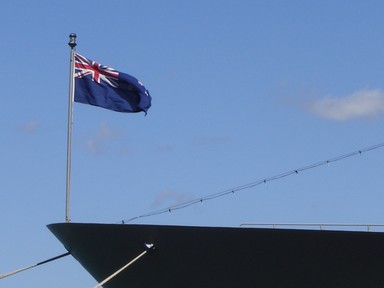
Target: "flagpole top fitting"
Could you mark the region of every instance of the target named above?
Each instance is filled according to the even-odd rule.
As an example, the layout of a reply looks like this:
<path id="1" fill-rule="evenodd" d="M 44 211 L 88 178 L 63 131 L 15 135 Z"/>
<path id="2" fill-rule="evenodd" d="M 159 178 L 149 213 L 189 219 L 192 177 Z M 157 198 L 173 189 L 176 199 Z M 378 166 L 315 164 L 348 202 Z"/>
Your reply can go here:
<path id="1" fill-rule="evenodd" d="M 72 49 L 77 45 L 76 40 L 77 35 L 75 33 L 71 33 L 69 36 L 69 40 L 70 39 L 68 44 Z"/>

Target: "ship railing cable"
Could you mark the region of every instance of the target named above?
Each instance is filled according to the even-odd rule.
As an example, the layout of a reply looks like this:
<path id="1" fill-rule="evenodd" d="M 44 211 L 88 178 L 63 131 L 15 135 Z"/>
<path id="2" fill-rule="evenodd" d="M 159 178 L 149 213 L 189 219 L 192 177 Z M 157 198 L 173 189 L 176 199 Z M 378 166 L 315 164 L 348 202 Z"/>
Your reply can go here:
<path id="1" fill-rule="evenodd" d="M 46 260 L 29 266 L 24 268 L 19 269 L 11 272 L 0 275 L 0 279 L 25 271 L 29 269 L 34 268 L 41 265 L 48 263 L 66 256 L 70 255 L 70 253 L 68 252 L 63 254 L 62 254 Z"/>
<path id="2" fill-rule="evenodd" d="M 294 175 L 296 175 L 302 172 L 347 159 L 368 152 L 379 149 L 384 147 L 384 143 L 380 143 L 372 146 L 361 149 L 325 160 L 313 163 L 306 166 L 291 170 L 272 176 L 268 177 L 229 189 L 202 197 L 165 208 L 120 221 L 119 223 L 124 224 L 142 218 L 150 217 L 162 214 L 171 212 L 189 207 L 205 201 L 211 200 L 233 194 L 237 192 L 255 187 L 264 184 Z"/>
<path id="3" fill-rule="evenodd" d="M 359 223 L 361 224 L 347 223 L 242 223 L 239 227 L 253 227 L 274 228 L 272 229 L 279 228 L 299 228 L 304 229 L 311 228 L 315 227 L 320 230 L 330 230 L 336 228 L 339 230 L 345 228 L 349 230 L 352 228 L 358 229 L 362 229 L 365 231 L 370 232 L 375 231 L 379 229 L 384 231 L 384 224 L 367 224 Z"/>

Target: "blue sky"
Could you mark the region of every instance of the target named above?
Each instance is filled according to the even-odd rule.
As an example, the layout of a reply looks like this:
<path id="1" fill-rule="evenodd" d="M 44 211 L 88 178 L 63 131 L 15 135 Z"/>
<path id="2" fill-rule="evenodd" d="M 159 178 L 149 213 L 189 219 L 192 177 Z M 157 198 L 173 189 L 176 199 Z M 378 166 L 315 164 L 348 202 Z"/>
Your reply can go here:
<path id="1" fill-rule="evenodd" d="M 47 229 L 46 224 L 65 221 L 65 184 L 69 59 L 68 34 L 76 32 L 79 54 L 140 78 L 153 97 L 148 115 L 119 113 L 75 102 L 72 153 L 71 218 L 73 222 L 114 223 L 179 203 L 206 196 L 384 142 L 382 135 L 384 124 L 383 1 L 213 1 L 101 1 L 8 1 L 2 4 L 0 13 L 2 77 L 1 165 L 0 219 L 2 230 L 0 238 L 0 274 L 38 262 L 65 252 L 64 248 Z M 382 223 L 384 149 L 376 150 L 223 197 L 166 214 L 137 220 L 131 223 L 182 225 L 233 226 L 254 222 Z M 68 258 L 1 280 L 0 287 L 93 287 L 97 282 L 72 258 Z"/>

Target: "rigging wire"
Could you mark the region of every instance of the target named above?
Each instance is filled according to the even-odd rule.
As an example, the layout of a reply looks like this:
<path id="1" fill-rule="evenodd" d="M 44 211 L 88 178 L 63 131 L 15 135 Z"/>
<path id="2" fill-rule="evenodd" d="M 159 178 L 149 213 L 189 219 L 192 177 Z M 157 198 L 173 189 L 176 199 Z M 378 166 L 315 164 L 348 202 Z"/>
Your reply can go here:
<path id="1" fill-rule="evenodd" d="M 182 209 L 201 203 L 205 201 L 212 200 L 218 198 L 223 197 L 229 194 L 233 194 L 236 192 L 252 188 L 273 181 L 288 177 L 294 175 L 298 174 L 301 172 L 317 168 L 321 166 L 327 165 L 353 157 L 368 152 L 379 149 L 384 147 L 384 143 L 381 143 L 352 152 L 334 157 L 329 159 L 314 163 L 308 165 L 300 168 L 288 171 L 272 176 L 258 180 L 252 182 L 219 192 L 215 193 L 199 198 L 178 204 L 144 214 L 121 221 L 122 225 L 123 224 L 142 218 L 150 217 Z"/>
<path id="2" fill-rule="evenodd" d="M 34 268 L 41 265 L 51 262 L 64 257 L 70 255 L 70 252 L 66 252 L 66 253 L 59 255 L 49 259 L 43 261 L 29 266 L 27 267 L 22 268 L 11 272 L 0 275 L 0 279 L 2 279 L 27 270 L 33 268 Z"/>

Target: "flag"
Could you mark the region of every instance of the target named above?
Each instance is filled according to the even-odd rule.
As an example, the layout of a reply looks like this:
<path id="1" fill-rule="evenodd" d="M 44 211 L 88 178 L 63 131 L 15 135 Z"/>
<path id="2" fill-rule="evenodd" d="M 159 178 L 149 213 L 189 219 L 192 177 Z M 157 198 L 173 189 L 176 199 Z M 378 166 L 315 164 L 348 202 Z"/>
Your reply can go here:
<path id="1" fill-rule="evenodd" d="M 94 61 L 88 59 L 75 52 L 75 90 L 74 101 L 77 102 L 102 107 L 111 110 L 121 112 L 138 112 L 142 111 L 147 112 L 151 105 L 151 97 L 148 91 L 141 82 L 132 76 L 115 70 L 107 66 L 104 66 Z"/>

